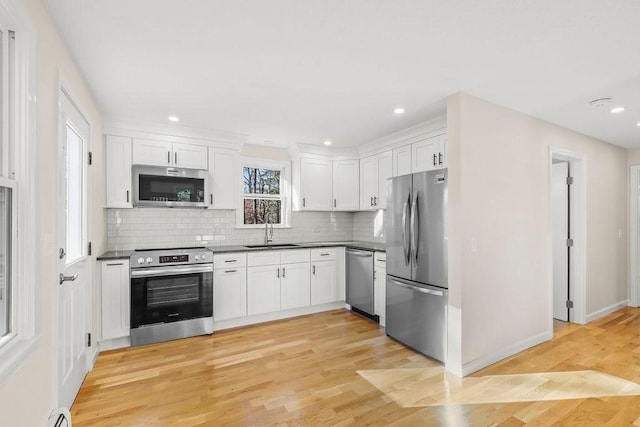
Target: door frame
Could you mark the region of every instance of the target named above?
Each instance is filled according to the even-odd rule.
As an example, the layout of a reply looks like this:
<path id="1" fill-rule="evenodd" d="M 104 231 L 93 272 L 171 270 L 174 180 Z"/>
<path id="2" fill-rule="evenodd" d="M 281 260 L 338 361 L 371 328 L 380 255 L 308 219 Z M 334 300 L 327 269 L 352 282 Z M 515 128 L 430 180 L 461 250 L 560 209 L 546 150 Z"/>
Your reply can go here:
<path id="1" fill-rule="evenodd" d="M 85 113 L 86 109 L 78 102 L 71 85 L 59 74 L 56 86 L 56 173 L 59 174 L 59 168 L 63 166 L 58 164 L 60 144 L 67 128 L 62 120 L 61 101 L 64 95 L 88 124 L 86 147 L 87 153 L 92 151 L 92 140 L 91 136 L 93 128 L 92 122 Z M 97 354 L 97 337 L 95 329 L 95 309 L 93 288 L 96 282 L 94 276 L 95 272 L 94 263 L 95 256 L 87 254 L 88 272 L 88 284 L 85 295 L 87 331 L 91 332 L 92 340 L 91 347 L 85 352 L 85 368 L 87 373 L 91 371 Z M 92 242 L 93 210 L 92 186 L 93 184 L 91 167 L 87 166 L 86 177 L 87 198 L 86 203 L 87 216 L 86 233 L 87 242 Z M 58 264 L 57 253 L 55 253 L 55 264 L 54 275 L 51 280 L 55 287 L 56 313 L 54 317 L 54 334 L 56 338 L 59 331 L 59 316 L 57 312 L 60 288 L 58 284 Z M 53 353 L 54 375 L 55 380 L 53 384 L 55 401 L 58 406 L 60 402 L 60 392 L 59 385 L 60 375 L 58 363 L 58 349 Z M 56 216 L 55 241 L 54 245 L 56 249 L 60 238 L 60 231 L 57 226 L 58 220 Z M 56 181 L 56 195 L 59 186 Z M 56 215 L 58 214 L 56 207 Z"/>
<path id="2" fill-rule="evenodd" d="M 629 305 L 637 307 L 640 306 L 640 288 L 639 265 L 640 247 L 639 249 L 640 239 L 640 224 L 638 220 L 634 221 L 633 218 L 638 218 L 640 214 L 640 165 L 631 165 L 629 171 L 629 272 L 628 285 Z"/>
<path id="3" fill-rule="evenodd" d="M 553 331 L 553 262 L 552 219 L 552 163 L 554 159 L 561 160 L 568 162 L 571 175 L 574 179 L 569 196 L 570 210 L 569 220 L 572 238 L 574 242 L 569 263 L 570 281 L 570 292 L 573 303 L 572 317 L 568 320 L 573 323 L 586 324 L 586 247 L 587 243 L 586 234 L 586 156 L 582 153 L 556 146 L 550 146 L 548 164 L 548 190 L 549 210 L 548 239 L 549 256 L 548 279 L 549 303 L 549 318 L 550 330 Z"/>

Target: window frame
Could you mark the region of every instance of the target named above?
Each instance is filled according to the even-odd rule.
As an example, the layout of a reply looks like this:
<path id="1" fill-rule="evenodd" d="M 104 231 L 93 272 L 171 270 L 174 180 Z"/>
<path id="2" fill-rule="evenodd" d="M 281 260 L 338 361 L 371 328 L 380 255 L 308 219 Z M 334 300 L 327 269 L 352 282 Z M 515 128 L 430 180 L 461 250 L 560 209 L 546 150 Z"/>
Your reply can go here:
<path id="1" fill-rule="evenodd" d="M 22 2 L 18 0 L 0 0 L 0 24 L 14 32 L 13 55 L 10 71 L 13 78 L 10 90 L 12 95 L 7 124 L 12 128 L 9 136 L 13 139 L 9 147 L 12 153 L 9 172 L 2 171 L 3 180 L 9 180 L 13 186 L 12 193 L 12 233 L 11 264 L 12 268 L 11 301 L 12 331 L 3 337 L 0 343 L 0 383 L 4 382 L 37 347 L 40 339 L 41 316 L 36 316 L 36 307 L 42 307 L 42 282 L 54 283 L 55 277 L 38 277 L 41 271 L 33 268 L 33 254 L 43 253 L 37 249 L 36 241 L 38 205 L 35 192 L 37 162 L 36 155 L 36 33 Z"/>
<path id="2" fill-rule="evenodd" d="M 275 170 L 280 170 L 280 194 L 278 198 L 271 195 L 263 195 L 266 197 L 247 197 L 251 199 L 258 198 L 277 200 L 281 200 L 281 223 L 277 224 L 273 224 L 273 228 L 290 228 L 291 208 L 291 162 L 257 158 L 243 157 L 240 160 L 239 177 L 240 182 L 239 189 L 239 196 L 238 209 L 236 209 L 236 228 L 251 229 L 264 228 L 265 224 L 244 224 L 244 201 L 247 195 L 244 192 L 244 167 Z"/>

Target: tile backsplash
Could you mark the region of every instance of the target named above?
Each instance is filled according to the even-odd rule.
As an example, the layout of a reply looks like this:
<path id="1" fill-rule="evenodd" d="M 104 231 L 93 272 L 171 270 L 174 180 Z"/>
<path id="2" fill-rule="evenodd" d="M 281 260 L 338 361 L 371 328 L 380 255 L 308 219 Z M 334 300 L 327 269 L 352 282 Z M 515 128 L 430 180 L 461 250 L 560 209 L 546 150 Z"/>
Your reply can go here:
<path id="1" fill-rule="evenodd" d="M 107 238 L 108 250 L 126 250 L 147 248 L 260 244 L 264 239 L 264 229 L 251 229 L 235 228 L 235 210 L 212 210 L 165 208 L 136 208 L 132 209 L 107 209 Z M 381 212 L 292 212 L 291 228 L 274 228 L 274 243 L 325 241 L 344 241 L 357 240 L 383 242 L 383 216 Z"/>

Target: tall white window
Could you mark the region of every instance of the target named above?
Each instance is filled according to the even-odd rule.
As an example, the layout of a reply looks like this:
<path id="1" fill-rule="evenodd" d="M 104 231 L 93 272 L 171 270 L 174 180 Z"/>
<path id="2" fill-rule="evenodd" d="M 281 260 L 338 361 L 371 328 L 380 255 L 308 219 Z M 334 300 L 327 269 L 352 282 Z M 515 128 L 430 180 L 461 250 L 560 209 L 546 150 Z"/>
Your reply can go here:
<path id="1" fill-rule="evenodd" d="M 14 308 L 12 303 L 14 292 L 13 270 L 12 266 L 15 244 L 13 236 L 14 213 L 13 202 L 16 188 L 13 157 L 14 137 L 12 126 L 13 115 L 12 110 L 14 94 L 13 87 L 14 42 L 16 37 L 13 32 L 0 27 L 0 61 L 1 77 L 0 94 L 1 98 L 0 109 L 1 114 L 0 131 L 1 142 L 0 157 L 0 343 L 6 341 L 14 331 Z"/>

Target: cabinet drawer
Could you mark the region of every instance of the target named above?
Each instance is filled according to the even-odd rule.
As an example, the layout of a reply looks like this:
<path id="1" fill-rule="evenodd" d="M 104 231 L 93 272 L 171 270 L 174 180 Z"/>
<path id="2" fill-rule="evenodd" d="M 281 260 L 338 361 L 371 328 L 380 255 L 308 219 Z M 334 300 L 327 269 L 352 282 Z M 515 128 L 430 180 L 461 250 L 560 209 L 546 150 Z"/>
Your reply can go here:
<path id="1" fill-rule="evenodd" d="M 281 263 L 283 264 L 288 263 L 309 262 L 310 258 L 310 249 L 296 249 L 294 250 L 287 250 L 281 251 Z"/>
<path id="2" fill-rule="evenodd" d="M 337 256 L 337 248 L 333 247 L 328 248 L 319 248 L 311 249 L 311 261 L 314 262 L 319 261 L 336 260 Z"/>
<path id="3" fill-rule="evenodd" d="M 378 267 L 386 268 L 386 253 L 384 252 L 375 252 L 374 255 L 374 264 L 377 268 Z"/>
<path id="4" fill-rule="evenodd" d="M 225 269 L 231 267 L 246 267 L 246 253 L 234 253 L 218 254 L 214 255 L 214 269 Z"/>
<path id="5" fill-rule="evenodd" d="M 247 253 L 247 265 L 250 266 L 275 265 L 280 264 L 280 251 L 268 250 L 260 251 L 251 252 Z"/>

